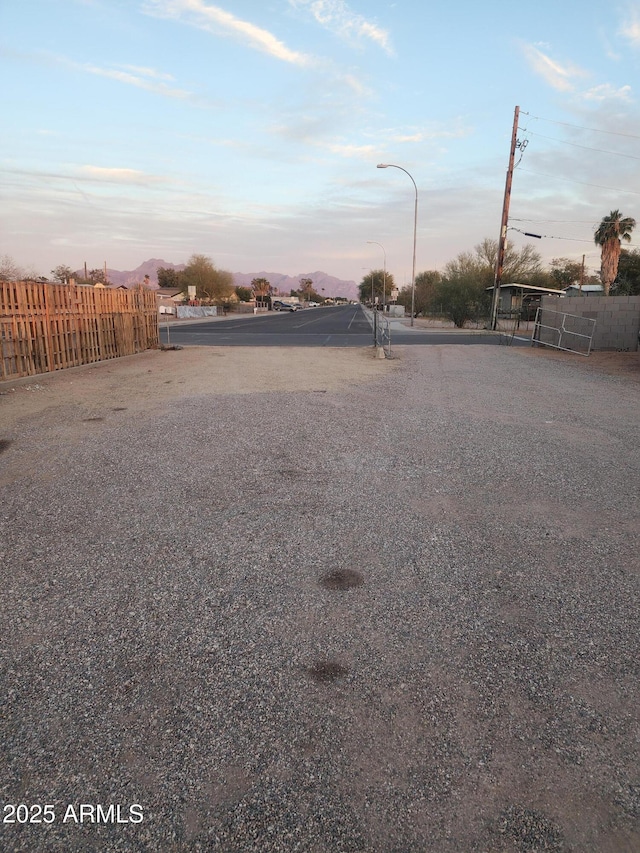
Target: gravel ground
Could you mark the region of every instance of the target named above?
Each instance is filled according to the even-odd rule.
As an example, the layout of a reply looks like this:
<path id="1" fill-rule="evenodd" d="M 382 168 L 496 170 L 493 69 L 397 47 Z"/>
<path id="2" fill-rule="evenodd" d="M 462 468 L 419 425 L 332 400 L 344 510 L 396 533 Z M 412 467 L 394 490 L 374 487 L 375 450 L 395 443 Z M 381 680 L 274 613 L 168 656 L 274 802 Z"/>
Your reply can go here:
<path id="1" fill-rule="evenodd" d="M 2 851 L 267 851 L 414 853 L 611 853 L 640 851 L 638 536 L 640 373 L 635 353 L 614 361 L 482 345 L 397 348 L 394 360 L 378 361 L 367 351 L 277 351 L 199 349 L 149 354 L 0 387 L 0 572 L 2 799 Z M 33 806 L 14 814 L 51 823 L 7 823 L 13 803 Z"/>

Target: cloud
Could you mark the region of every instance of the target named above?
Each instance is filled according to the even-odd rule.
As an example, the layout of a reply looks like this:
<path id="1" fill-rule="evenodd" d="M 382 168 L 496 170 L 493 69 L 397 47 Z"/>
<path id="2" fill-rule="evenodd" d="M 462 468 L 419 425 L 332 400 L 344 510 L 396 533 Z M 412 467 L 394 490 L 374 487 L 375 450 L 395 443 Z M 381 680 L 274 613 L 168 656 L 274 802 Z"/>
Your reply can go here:
<path id="1" fill-rule="evenodd" d="M 189 99 L 193 97 L 192 93 L 188 91 L 171 87 L 166 84 L 146 77 L 139 73 L 134 73 L 130 70 L 120 70 L 116 68 L 101 67 L 88 63 L 81 64 L 70 61 L 70 64 L 80 70 L 110 79 L 167 97 L 179 99 Z"/>
<path id="2" fill-rule="evenodd" d="M 417 143 L 430 142 L 441 139 L 459 139 L 464 138 L 470 135 L 471 130 L 463 127 L 458 127 L 457 129 L 451 130 L 440 129 L 432 130 L 409 129 L 405 130 L 389 130 L 385 132 L 385 138 L 393 142 L 400 143 Z"/>
<path id="3" fill-rule="evenodd" d="M 165 178 L 158 177 L 141 171 L 128 168 L 103 167 L 91 165 L 84 165 L 77 168 L 77 174 L 80 178 L 110 183 L 144 185 L 156 184 L 165 181 Z"/>
<path id="4" fill-rule="evenodd" d="M 616 89 L 609 84 L 601 84 L 586 91 L 583 96 L 587 100 L 603 102 L 602 101 L 618 100 L 628 102 L 634 101 L 631 95 L 632 91 L 631 86 L 626 85 Z"/>
<path id="5" fill-rule="evenodd" d="M 339 76 L 338 80 L 342 83 L 357 95 L 361 97 L 370 96 L 372 90 L 366 86 L 352 74 L 347 73 Z"/>
<path id="6" fill-rule="evenodd" d="M 103 77 L 166 97 L 184 100 L 195 100 L 195 95 L 186 90 L 173 87 L 164 82 L 173 80 L 172 75 L 165 74 L 154 69 L 131 66 L 102 67 L 91 63 L 81 63 L 63 56 L 47 53 L 38 54 L 49 62 L 64 66 L 70 69 Z"/>
<path id="7" fill-rule="evenodd" d="M 303 67 L 314 64 L 313 58 L 306 54 L 290 49 L 270 32 L 236 16 L 217 6 L 207 4 L 202 0 L 148 0 L 142 9 L 148 14 L 159 17 L 183 20 L 194 27 L 216 34 L 231 35 L 250 47 L 282 61 Z"/>
<path id="8" fill-rule="evenodd" d="M 393 53 L 388 32 L 367 20 L 362 16 L 353 12 L 343 0 L 288 0 L 294 8 L 308 8 L 314 19 L 322 26 L 340 37 L 351 41 L 356 40 L 367 39 L 375 43 L 391 56 Z"/>
<path id="9" fill-rule="evenodd" d="M 158 71 L 154 68 L 127 65 L 122 66 L 122 68 L 132 73 L 132 74 L 153 79 L 171 81 L 175 79 L 172 75 Z"/>
<path id="10" fill-rule="evenodd" d="M 380 150 L 376 147 L 371 145 L 355 145 L 332 143 L 321 143 L 319 147 L 325 147 L 333 153 L 345 157 L 356 157 L 360 158 L 364 156 L 372 156 Z"/>
<path id="11" fill-rule="evenodd" d="M 551 58 L 537 47 L 530 44 L 523 44 L 524 55 L 533 71 L 544 79 L 551 87 L 560 91 L 570 92 L 575 90 L 573 79 L 586 76 L 586 72 L 578 67 L 570 64 L 563 65 Z"/>
<path id="12" fill-rule="evenodd" d="M 101 189 L 107 190 L 104 185 L 117 185 L 123 188 L 131 187 L 151 189 L 162 186 L 163 193 L 172 192 L 181 185 L 166 175 L 156 175 L 131 168 L 119 167 L 107 167 L 88 164 L 63 164 L 56 168 L 26 168 L 11 164 L 10 168 L 5 169 L 0 167 L 5 187 L 12 186 L 18 188 L 23 193 L 36 192 L 41 202 L 51 193 L 57 197 L 67 191 L 76 191 L 89 203 L 93 194 L 101 194 Z"/>
<path id="13" fill-rule="evenodd" d="M 619 33 L 621 36 L 631 42 L 635 47 L 640 47 L 640 4 L 635 4 L 629 7 L 629 19 L 624 21 L 620 28 Z"/>
<path id="14" fill-rule="evenodd" d="M 627 85 L 616 88 L 610 84 L 606 83 L 596 85 L 584 90 L 579 90 L 576 84 L 578 79 L 587 77 L 588 73 L 583 69 L 569 63 L 562 64 L 554 60 L 535 45 L 523 44 L 524 54 L 529 64 L 536 73 L 545 79 L 550 86 L 562 92 L 572 93 L 586 101 L 597 102 L 611 101 L 615 100 L 629 103 L 633 101 L 631 86 Z"/>

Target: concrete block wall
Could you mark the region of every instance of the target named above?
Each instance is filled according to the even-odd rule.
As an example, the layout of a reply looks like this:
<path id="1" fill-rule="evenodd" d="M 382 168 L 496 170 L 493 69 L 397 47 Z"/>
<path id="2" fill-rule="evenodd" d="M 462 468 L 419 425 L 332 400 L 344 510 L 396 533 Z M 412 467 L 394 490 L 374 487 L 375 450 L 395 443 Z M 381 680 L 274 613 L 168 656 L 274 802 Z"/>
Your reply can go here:
<path id="1" fill-rule="evenodd" d="M 559 311 L 596 320 L 592 350 L 637 351 L 639 347 L 640 323 L 640 296 L 593 296 L 574 296 L 569 299 L 560 299 L 551 296 L 542 298 L 542 307 L 554 311 Z"/>

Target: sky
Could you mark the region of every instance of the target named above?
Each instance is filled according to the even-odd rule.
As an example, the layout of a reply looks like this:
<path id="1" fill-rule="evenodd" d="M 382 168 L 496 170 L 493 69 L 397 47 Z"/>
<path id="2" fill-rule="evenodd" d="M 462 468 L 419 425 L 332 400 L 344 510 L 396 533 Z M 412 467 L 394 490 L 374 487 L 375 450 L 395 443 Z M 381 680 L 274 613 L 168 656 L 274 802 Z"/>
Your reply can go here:
<path id="1" fill-rule="evenodd" d="M 400 287 L 411 282 L 414 220 L 417 224 L 416 272 L 439 269 L 486 238 L 498 239 L 515 109 L 520 109 L 508 233 L 509 244 L 519 248 L 531 242 L 547 263 L 556 258 L 583 259 L 588 271 L 599 270 L 599 251 L 592 238 L 600 219 L 614 209 L 640 220 L 640 0 L 538 0 L 534 3 L 467 0 L 179 0 L 0 0 L 0 76 L 4 118 L 0 142 L 0 252 L 29 272 L 47 276 L 56 265 L 131 270 L 152 257 L 180 265 L 194 254 L 206 254 L 220 269 L 246 273 L 266 271 L 295 275 L 319 271 L 357 283 L 371 270 L 386 267 Z M 630 247 L 640 246 L 640 224 Z M 376 169 L 380 162 L 400 168 Z"/>

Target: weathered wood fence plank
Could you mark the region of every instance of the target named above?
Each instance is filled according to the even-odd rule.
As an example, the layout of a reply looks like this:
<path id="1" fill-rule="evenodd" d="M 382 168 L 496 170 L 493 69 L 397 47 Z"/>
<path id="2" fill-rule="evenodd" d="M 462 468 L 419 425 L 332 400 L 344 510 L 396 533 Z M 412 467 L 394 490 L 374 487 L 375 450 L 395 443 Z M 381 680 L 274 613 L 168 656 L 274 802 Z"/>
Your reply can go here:
<path id="1" fill-rule="evenodd" d="M 0 380 L 33 375 L 137 353 L 158 345 L 158 320 L 156 298 L 154 292 L 141 288 L 127 291 L 59 284 L 26 282 L 0 282 Z"/>

